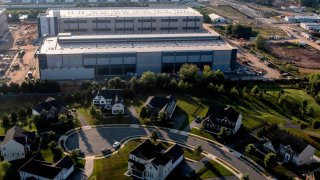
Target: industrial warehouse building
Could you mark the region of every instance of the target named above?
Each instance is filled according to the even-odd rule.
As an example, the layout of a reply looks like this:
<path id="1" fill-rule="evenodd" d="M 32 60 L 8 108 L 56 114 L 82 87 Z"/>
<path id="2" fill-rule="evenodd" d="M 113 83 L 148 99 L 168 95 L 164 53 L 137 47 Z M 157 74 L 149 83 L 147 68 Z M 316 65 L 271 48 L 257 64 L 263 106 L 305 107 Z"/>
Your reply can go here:
<path id="1" fill-rule="evenodd" d="M 185 7 L 158 7 L 121 7 L 109 8 L 88 8 L 84 9 L 80 8 L 72 9 L 48 9 L 46 13 L 40 14 L 38 18 L 39 30 L 39 37 L 46 35 L 56 35 L 60 33 L 71 33 L 75 35 L 106 34 L 135 34 L 166 33 L 188 33 L 201 32 L 202 30 L 203 16 L 197 11 L 191 8 Z"/>
<path id="2" fill-rule="evenodd" d="M 7 15 L 5 12 L 5 9 L 0 9 L 0 36 L 7 30 L 8 30 Z M 0 39 L 2 38 L 1 36 Z"/>
<path id="3" fill-rule="evenodd" d="M 178 70 L 183 64 L 188 63 L 195 64 L 202 68 L 204 65 L 208 65 L 215 69 L 219 69 L 225 72 L 233 70 L 235 65 L 237 50 L 222 40 L 218 34 L 209 33 L 159 34 L 123 35 L 96 35 L 78 36 L 65 33 L 54 37 L 46 37 L 40 46 L 37 52 L 39 63 L 41 79 L 55 79 L 59 80 L 78 79 L 92 79 L 99 76 L 110 75 L 118 75 L 132 73 L 140 74 L 146 71 L 161 72 L 166 72 L 171 73 Z"/>
<path id="4" fill-rule="evenodd" d="M 111 3 L 120 2 L 117 0 L 3 0 L 3 3 L 6 4 L 50 4 L 55 3 L 64 4 L 83 3 L 87 3 L 91 4 L 98 3 Z M 155 3 L 169 3 L 188 2 L 194 2 L 191 0 L 142 0 L 128 0 L 128 2 L 139 2 L 148 3 L 146 2 Z"/>

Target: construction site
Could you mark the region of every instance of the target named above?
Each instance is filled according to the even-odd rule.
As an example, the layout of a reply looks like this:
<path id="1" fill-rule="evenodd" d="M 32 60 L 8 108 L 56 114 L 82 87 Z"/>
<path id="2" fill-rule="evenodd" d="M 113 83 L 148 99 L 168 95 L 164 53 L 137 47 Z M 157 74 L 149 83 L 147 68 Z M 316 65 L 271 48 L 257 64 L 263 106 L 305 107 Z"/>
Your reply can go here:
<path id="1" fill-rule="evenodd" d="M 37 23 L 24 22 L 20 24 L 9 24 L 10 33 L 11 35 L 7 38 L 6 42 L 0 44 L 0 76 L 2 82 L 6 82 L 21 83 L 26 80 L 32 80 L 38 78 L 39 74 L 37 68 L 37 62 L 35 58 L 35 52 L 37 48 Z"/>

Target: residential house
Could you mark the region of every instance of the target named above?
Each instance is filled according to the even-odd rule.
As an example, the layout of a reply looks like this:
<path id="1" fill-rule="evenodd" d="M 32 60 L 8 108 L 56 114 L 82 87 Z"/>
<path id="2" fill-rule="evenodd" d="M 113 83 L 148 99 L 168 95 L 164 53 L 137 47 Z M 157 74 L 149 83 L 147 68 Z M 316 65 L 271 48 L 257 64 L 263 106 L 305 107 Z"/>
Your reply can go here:
<path id="1" fill-rule="evenodd" d="M 7 131 L 5 136 L 3 140 L 0 143 L 0 153 L 4 160 L 9 161 L 11 161 L 25 158 L 27 153 L 33 149 L 35 144 L 36 136 L 35 132 L 28 132 L 17 126 L 14 126 Z"/>
<path id="2" fill-rule="evenodd" d="M 111 110 L 112 114 L 116 115 L 119 114 L 124 114 L 124 107 L 122 91 L 121 89 L 103 89 L 98 91 L 93 100 L 94 107 L 95 106 L 103 109 L 110 110 Z"/>
<path id="3" fill-rule="evenodd" d="M 146 140 L 141 144 L 131 151 L 129 155 L 128 166 L 128 170 L 127 174 L 132 177 L 140 179 L 153 180 L 162 180 L 166 178 L 179 164 L 184 159 L 183 152 L 182 148 L 176 144 L 172 146 L 165 150 L 163 146 L 160 143 L 156 145 L 152 144 L 150 140 Z"/>
<path id="4" fill-rule="evenodd" d="M 175 97 L 170 95 L 169 96 L 163 97 L 153 96 L 149 96 L 147 100 L 144 104 L 143 106 L 147 108 L 147 110 L 150 114 L 151 115 L 156 115 L 161 112 L 165 112 L 167 115 L 168 119 L 172 119 L 171 118 L 175 110 L 177 101 Z"/>
<path id="5" fill-rule="evenodd" d="M 66 107 L 65 103 L 64 103 L 61 101 L 51 97 L 48 97 L 45 101 L 37 105 L 32 108 L 32 114 L 35 115 L 45 115 L 48 119 L 57 117 L 62 114 L 68 115 L 69 114 L 69 110 Z"/>
<path id="6" fill-rule="evenodd" d="M 271 152 L 279 154 L 283 157 L 285 162 L 291 162 L 297 165 L 299 165 L 308 164 L 312 162 L 315 149 L 314 147 L 308 144 L 302 140 L 284 132 L 280 131 L 270 140 L 263 145 L 265 150 L 269 152 Z"/>
<path id="7" fill-rule="evenodd" d="M 222 127 L 226 128 L 229 134 L 236 134 L 236 132 L 240 129 L 242 122 L 242 115 L 234 110 L 235 109 L 230 106 L 227 106 L 223 107 L 210 107 L 207 113 L 205 118 L 202 122 L 202 125 L 205 130 L 210 132 L 215 133 L 219 132 Z"/>
<path id="8" fill-rule="evenodd" d="M 47 162 L 31 159 L 19 169 L 20 179 L 23 180 L 29 179 L 46 180 L 64 180 L 68 178 L 70 174 L 74 171 L 75 167 L 73 160 L 68 156 L 65 156 L 56 163 L 52 164 Z"/>

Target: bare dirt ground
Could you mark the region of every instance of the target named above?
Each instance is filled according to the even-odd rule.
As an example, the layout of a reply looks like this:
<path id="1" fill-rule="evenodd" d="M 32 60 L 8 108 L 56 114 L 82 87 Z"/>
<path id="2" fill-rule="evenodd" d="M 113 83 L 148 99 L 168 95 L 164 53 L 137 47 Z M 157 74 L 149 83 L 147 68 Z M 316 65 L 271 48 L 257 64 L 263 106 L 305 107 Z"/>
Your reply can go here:
<path id="1" fill-rule="evenodd" d="M 312 47 L 307 45 L 303 47 L 299 47 L 293 44 L 289 43 L 272 43 L 274 44 L 270 44 L 268 48 L 270 52 L 271 53 L 280 59 L 281 59 L 290 63 L 297 67 L 300 67 L 306 69 L 320 69 L 320 51 L 317 50 Z"/>
<path id="2" fill-rule="evenodd" d="M 22 24 L 11 25 L 12 29 L 11 33 L 12 37 L 12 45 L 10 46 L 5 47 L 5 48 L 18 51 L 22 49 L 26 52 L 22 58 L 18 58 L 18 57 L 13 60 L 12 64 L 16 64 L 15 63 L 19 65 L 19 69 L 15 70 L 14 71 L 11 67 L 9 70 L 7 74 L 7 76 L 10 80 L 10 82 L 19 83 L 19 84 L 23 82 L 28 72 L 31 71 L 34 78 L 38 78 L 39 77 L 39 73 L 36 59 L 34 57 L 34 53 L 37 48 L 38 47 L 33 45 L 35 40 L 36 38 L 37 40 L 37 24 L 35 23 L 20 23 Z"/>

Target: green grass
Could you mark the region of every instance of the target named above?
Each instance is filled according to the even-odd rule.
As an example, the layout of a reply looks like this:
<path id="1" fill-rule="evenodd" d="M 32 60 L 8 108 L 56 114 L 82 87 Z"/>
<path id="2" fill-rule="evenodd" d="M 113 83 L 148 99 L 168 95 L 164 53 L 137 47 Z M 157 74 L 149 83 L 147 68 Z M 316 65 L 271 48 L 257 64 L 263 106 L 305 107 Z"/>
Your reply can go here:
<path id="1" fill-rule="evenodd" d="M 183 124 L 178 128 L 181 130 L 182 130 L 191 122 L 198 116 L 202 117 L 206 117 L 205 116 L 208 111 L 208 106 L 199 100 L 195 98 L 189 97 L 178 97 L 177 100 L 177 106 L 181 112 L 179 113 L 183 113 L 186 115 L 186 119 Z"/>
<path id="2" fill-rule="evenodd" d="M 205 157 L 201 154 L 199 155 L 195 154 L 195 152 L 193 150 L 189 149 L 183 147 L 182 149 L 184 152 L 184 157 L 191 159 L 195 161 L 198 161 L 202 159 L 203 158 Z M 161 144 L 166 148 L 168 148 L 173 145 L 170 143 L 165 142 L 161 142 Z"/>
<path id="3" fill-rule="evenodd" d="M 201 179 L 205 179 L 219 177 L 230 176 L 234 176 L 234 174 L 224 167 L 218 163 L 212 160 L 208 163 L 210 163 L 210 165 L 202 168 L 199 170 L 198 175 L 199 175 Z"/>
<path id="4" fill-rule="evenodd" d="M 128 162 L 129 154 L 133 149 L 141 143 L 139 140 L 134 140 L 127 143 L 124 148 L 120 149 L 120 153 L 107 158 L 95 160 L 94 165 L 94 170 L 92 175 L 89 179 L 96 179 L 100 180 L 105 179 L 115 179 L 119 180 L 126 179 L 131 179 L 123 174 L 127 171 L 128 166 Z"/>
<path id="5" fill-rule="evenodd" d="M 53 163 L 53 155 L 50 149 L 49 148 L 47 149 L 41 149 L 41 154 L 44 160 L 44 161 L 48 162 Z"/>
<path id="6" fill-rule="evenodd" d="M 78 114 L 80 114 L 85 118 L 89 125 L 94 125 L 111 124 L 130 124 L 131 122 L 129 117 L 114 116 L 110 116 L 110 117 L 99 120 L 98 120 L 90 115 L 89 109 L 82 108 L 78 108 L 77 110 Z"/>
<path id="7" fill-rule="evenodd" d="M 197 135 L 210 139 L 214 141 L 217 141 L 217 139 L 211 134 L 207 132 L 203 131 L 201 131 L 201 130 L 197 128 L 193 128 L 192 130 L 191 128 L 191 133 Z"/>
<path id="8" fill-rule="evenodd" d="M 270 26 L 272 27 L 256 27 L 253 29 L 259 32 L 259 35 L 263 36 L 265 38 L 269 38 L 271 36 L 276 36 L 285 37 L 287 36 L 286 31 L 285 33 L 282 29 L 274 27 Z"/>

